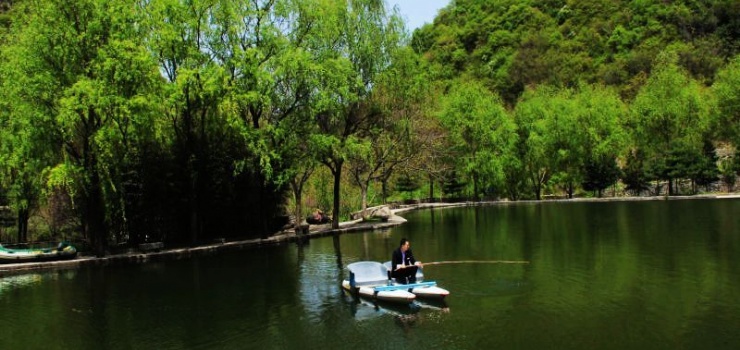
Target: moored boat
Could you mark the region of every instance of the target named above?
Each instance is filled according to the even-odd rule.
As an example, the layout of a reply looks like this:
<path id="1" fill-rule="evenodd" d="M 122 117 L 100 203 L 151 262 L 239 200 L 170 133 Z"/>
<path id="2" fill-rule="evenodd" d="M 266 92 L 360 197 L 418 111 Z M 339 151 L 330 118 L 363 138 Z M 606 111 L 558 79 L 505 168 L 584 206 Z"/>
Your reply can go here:
<path id="1" fill-rule="evenodd" d="M 6 247 L 0 244 L 0 263 L 16 263 L 29 262 L 46 261 L 70 259 L 75 258 L 77 253 L 76 248 L 67 242 L 64 241 L 59 243 L 56 247 L 20 249 Z"/>

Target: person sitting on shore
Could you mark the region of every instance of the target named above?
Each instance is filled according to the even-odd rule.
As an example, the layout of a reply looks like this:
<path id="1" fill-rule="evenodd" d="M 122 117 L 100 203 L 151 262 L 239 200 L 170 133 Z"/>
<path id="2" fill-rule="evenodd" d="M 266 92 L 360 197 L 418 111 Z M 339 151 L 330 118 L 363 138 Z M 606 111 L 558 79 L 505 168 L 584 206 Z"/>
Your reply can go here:
<path id="1" fill-rule="evenodd" d="M 320 209 L 316 209 L 313 213 L 306 218 L 306 222 L 310 224 L 321 224 L 328 223 L 330 219 L 327 215 L 323 213 Z"/>
<path id="2" fill-rule="evenodd" d="M 403 237 L 400 241 L 399 248 L 393 252 L 391 262 L 391 277 L 396 279 L 397 282 L 404 284 L 416 282 L 416 274 L 419 268 L 424 266 L 420 261 L 416 261 L 410 248 L 410 241 Z"/>

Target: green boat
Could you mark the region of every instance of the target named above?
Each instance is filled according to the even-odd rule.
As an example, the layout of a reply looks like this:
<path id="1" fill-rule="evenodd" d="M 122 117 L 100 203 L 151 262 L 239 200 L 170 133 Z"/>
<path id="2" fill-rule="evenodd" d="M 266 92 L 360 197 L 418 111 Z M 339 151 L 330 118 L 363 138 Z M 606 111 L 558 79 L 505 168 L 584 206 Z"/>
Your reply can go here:
<path id="1" fill-rule="evenodd" d="M 77 252 L 76 248 L 64 240 L 55 247 L 22 249 L 10 248 L 0 245 L 0 263 L 12 263 L 33 262 L 59 260 L 72 259 L 76 257 Z"/>

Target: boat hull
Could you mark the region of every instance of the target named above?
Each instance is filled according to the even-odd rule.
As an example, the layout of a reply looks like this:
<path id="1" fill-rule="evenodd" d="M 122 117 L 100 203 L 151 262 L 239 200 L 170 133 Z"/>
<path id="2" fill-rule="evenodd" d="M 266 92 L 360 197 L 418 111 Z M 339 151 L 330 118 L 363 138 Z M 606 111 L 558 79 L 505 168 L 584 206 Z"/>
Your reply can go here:
<path id="1" fill-rule="evenodd" d="M 353 288 L 348 280 L 344 280 L 342 283 L 342 288 L 349 292 L 369 299 L 378 300 L 395 303 L 402 303 L 407 304 L 412 302 L 416 299 L 416 295 L 405 290 L 380 291 L 376 291 L 374 286 L 362 286 Z"/>
<path id="2" fill-rule="evenodd" d="M 435 286 L 431 286 L 427 287 L 419 287 L 410 289 L 410 292 L 417 296 L 418 298 L 439 300 L 443 299 L 449 295 L 449 291 L 445 289 Z"/>

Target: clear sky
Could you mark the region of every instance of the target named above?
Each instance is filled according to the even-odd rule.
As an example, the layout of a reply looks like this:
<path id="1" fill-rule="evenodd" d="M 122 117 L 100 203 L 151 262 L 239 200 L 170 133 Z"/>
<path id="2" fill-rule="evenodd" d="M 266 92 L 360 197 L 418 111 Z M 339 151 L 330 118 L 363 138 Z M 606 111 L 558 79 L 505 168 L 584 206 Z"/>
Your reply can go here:
<path id="1" fill-rule="evenodd" d="M 446 6 L 450 3 L 450 0 L 386 0 L 390 8 L 394 6 L 398 5 L 401 16 L 406 20 L 407 28 L 411 33 L 415 29 L 421 27 L 425 23 L 432 23 L 438 12 L 438 10 Z"/>

